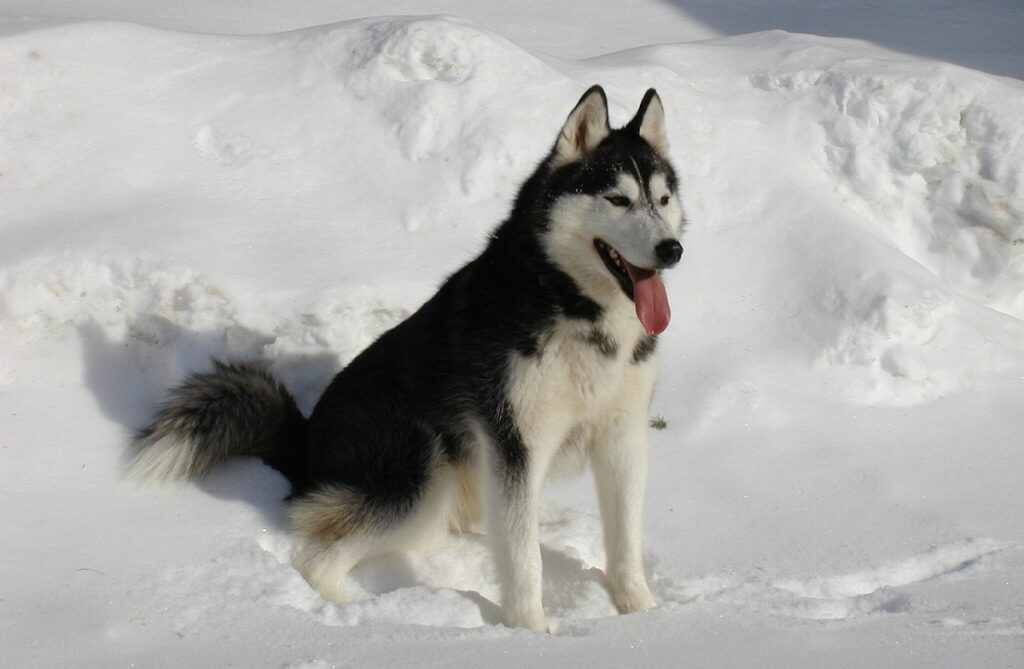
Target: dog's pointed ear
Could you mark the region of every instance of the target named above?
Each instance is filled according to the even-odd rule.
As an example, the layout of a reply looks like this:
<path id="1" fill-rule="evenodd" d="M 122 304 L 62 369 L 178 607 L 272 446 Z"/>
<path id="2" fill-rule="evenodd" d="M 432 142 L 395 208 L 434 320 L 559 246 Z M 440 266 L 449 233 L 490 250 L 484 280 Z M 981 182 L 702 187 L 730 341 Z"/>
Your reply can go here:
<path id="1" fill-rule="evenodd" d="M 642 100 L 635 116 L 627 125 L 626 129 L 637 134 L 649 144 L 661 157 L 668 158 L 669 145 L 665 126 L 664 109 L 656 90 L 652 88 L 647 91 Z"/>
<path id="2" fill-rule="evenodd" d="M 580 160 L 610 134 L 607 98 L 601 86 L 595 85 L 584 94 L 568 117 L 558 137 L 554 151 L 554 165 L 559 166 Z"/>

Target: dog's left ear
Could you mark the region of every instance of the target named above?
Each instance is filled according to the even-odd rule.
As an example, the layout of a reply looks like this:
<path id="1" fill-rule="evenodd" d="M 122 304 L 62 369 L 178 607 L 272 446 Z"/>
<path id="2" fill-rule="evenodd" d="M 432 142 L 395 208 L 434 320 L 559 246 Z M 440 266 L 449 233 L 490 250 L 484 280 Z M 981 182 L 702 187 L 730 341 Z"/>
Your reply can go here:
<path id="1" fill-rule="evenodd" d="M 668 158 L 669 145 L 665 126 L 664 109 L 656 90 L 652 88 L 646 92 L 634 117 L 627 125 L 626 129 L 637 134 L 649 144 L 661 157 Z"/>
<path id="2" fill-rule="evenodd" d="M 554 151 L 555 160 L 553 165 L 556 167 L 580 160 L 610 134 L 607 100 L 605 93 L 600 86 L 596 85 L 586 91 L 568 117 L 558 137 Z"/>

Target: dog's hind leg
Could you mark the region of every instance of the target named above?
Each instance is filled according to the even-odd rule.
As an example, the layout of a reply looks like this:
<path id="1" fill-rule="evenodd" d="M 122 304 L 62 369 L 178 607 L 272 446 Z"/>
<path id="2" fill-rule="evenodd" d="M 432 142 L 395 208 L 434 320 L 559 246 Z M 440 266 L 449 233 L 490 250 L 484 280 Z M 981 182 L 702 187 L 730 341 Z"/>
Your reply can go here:
<path id="1" fill-rule="evenodd" d="M 346 586 L 349 571 L 368 555 L 374 542 L 366 538 L 353 537 L 344 540 L 340 540 L 329 546 L 321 546 L 308 542 L 300 551 L 293 564 L 309 584 L 326 600 L 339 603 L 347 601 Z"/>
<path id="2" fill-rule="evenodd" d="M 350 488 L 342 486 L 330 486 L 300 498 L 292 503 L 290 514 L 294 528 L 304 543 L 292 563 L 309 584 L 326 599 L 336 602 L 345 601 L 345 585 L 348 571 L 370 553 L 376 541 L 375 518 L 362 495 Z"/>
<path id="3" fill-rule="evenodd" d="M 393 499 L 386 509 L 349 487 L 330 486 L 294 501 L 290 512 L 294 527 L 305 542 L 293 563 L 308 582 L 328 600 L 339 602 L 346 601 L 345 585 L 349 571 L 364 559 L 378 555 L 428 547 L 441 541 L 447 534 L 460 491 L 459 481 L 452 465 L 444 464 L 433 467 L 427 483 L 409 488 L 407 500 L 397 503 Z"/>

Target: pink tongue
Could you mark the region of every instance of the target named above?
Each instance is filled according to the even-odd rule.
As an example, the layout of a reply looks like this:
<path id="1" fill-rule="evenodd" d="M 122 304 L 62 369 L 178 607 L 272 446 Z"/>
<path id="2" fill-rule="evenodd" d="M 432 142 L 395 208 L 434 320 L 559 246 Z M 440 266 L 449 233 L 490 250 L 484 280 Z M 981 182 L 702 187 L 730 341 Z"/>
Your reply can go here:
<path id="1" fill-rule="evenodd" d="M 648 335 L 657 335 L 664 331 L 669 323 L 671 314 L 666 291 L 664 285 L 656 272 L 650 270 L 637 268 L 628 263 L 624 263 L 633 282 L 635 307 L 637 316 Z"/>

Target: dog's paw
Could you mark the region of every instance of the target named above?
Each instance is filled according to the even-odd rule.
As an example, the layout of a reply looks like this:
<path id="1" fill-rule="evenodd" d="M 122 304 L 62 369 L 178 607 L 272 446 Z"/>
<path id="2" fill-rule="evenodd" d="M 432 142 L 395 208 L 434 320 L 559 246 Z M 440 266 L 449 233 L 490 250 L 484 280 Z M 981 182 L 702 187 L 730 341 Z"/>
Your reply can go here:
<path id="1" fill-rule="evenodd" d="M 656 603 L 644 579 L 640 577 L 639 579 L 629 579 L 619 583 L 609 583 L 609 590 L 613 603 L 619 612 L 623 614 L 646 610 L 654 607 Z"/>
<path id="2" fill-rule="evenodd" d="M 542 609 L 538 608 L 532 608 L 528 609 L 505 609 L 503 617 L 505 626 L 516 628 L 523 628 L 541 632 L 548 632 L 550 631 L 546 617 Z"/>

